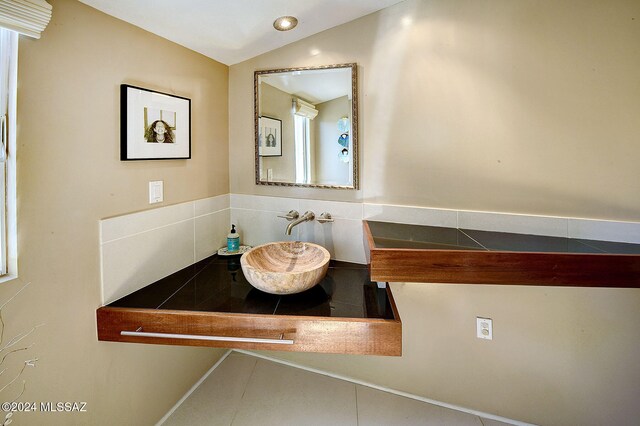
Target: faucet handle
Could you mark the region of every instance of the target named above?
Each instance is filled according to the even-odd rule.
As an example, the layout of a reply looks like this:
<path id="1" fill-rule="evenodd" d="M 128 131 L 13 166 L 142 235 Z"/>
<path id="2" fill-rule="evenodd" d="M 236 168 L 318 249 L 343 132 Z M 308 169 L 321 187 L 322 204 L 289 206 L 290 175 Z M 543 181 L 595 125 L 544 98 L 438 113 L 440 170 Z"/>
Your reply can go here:
<path id="1" fill-rule="evenodd" d="M 299 213 L 295 210 L 291 210 L 285 215 L 279 215 L 276 217 L 283 218 L 284 218 L 290 221 L 298 219 L 299 215 Z"/>
<path id="2" fill-rule="evenodd" d="M 319 223 L 335 222 L 334 221 L 334 220 L 331 215 L 331 214 L 327 212 L 323 212 L 320 216 L 320 217 L 316 219 Z"/>

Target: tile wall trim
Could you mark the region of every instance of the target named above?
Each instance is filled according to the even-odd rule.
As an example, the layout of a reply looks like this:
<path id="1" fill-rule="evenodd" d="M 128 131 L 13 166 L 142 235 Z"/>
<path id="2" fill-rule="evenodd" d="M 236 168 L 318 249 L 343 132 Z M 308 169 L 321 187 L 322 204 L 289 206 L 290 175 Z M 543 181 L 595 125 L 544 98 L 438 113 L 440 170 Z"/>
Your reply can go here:
<path id="1" fill-rule="evenodd" d="M 505 423 L 518 426 L 535 426 L 535 425 L 472 409 L 416 395 L 364 381 L 340 374 L 330 372 L 310 367 L 304 365 L 270 356 L 261 353 L 239 349 L 233 349 L 233 351 L 256 357 L 277 363 L 330 377 L 359 385 L 364 386 L 400 396 L 462 412 Z"/>

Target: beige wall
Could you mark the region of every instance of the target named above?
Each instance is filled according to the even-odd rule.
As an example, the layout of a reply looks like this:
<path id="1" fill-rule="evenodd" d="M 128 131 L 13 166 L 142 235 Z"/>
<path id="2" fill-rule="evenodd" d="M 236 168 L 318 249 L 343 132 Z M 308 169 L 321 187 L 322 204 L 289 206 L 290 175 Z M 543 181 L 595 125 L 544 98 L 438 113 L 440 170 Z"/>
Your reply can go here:
<path id="1" fill-rule="evenodd" d="M 640 100 L 640 4 L 636 1 L 409 1 L 230 67 L 230 153 L 235 164 L 230 176 L 231 193 L 389 203 L 459 209 L 640 221 L 640 147 L 638 143 Z M 404 357 L 392 358 L 280 353 L 276 356 L 431 398 L 529 422 L 559 425 L 633 424 L 640 416 L 637 400 L 640 393 L 640 338 L 635 325 L 640 319 L 640 290 L 584 289 L 414 284 L 393 284 L 404 326 Z M 257 69 L 333 64 L 358 62 L 360 103 L 361 191 L 341 191 L 255 186 L 253 182 L 252 73 Z M 475 316 L 493 317 L 495 340 L 488 342 L 475 339 Z"/>
<path id="2" fill-rule="evenodd" d="M 403 324 L 403 357 L 387 357 L 271 352 L 267 355 L 432 399 L 516 420 L 543 425 L 635 425 L 640 415 L 638 400 L 640 393 L 640 334 L 636 331 L 640 318 L 640 289 L 593 289 L 508 286 L 393 283 L 392 288 Z M 492 341 L 476 339 L 475 316 L 492 317 L 494 337 Z"/>
<path id="3" fill-rule="evenodd" d="M 640 99 L 637 77 L 640 66 L 640 5 L 633 1 L 604 2 L 410 1 L 229 68 L 225 66 L 75 2 L 51 0 L 55 16 L 40 41 L 21 39 L 19 68 L 18 191 L 20 278 L 32 286 L 2 311 L 8 337 L 44 322 L 34 334 L 35 345 L 28 353 L 39 358 L 38 367 L 26 370 L 27 389 L 23 401 L 87 401 L 89 413 L 74 416 L 23 414 L 26 423 L 148 424 L 160 418 L 221 353 L 208 349 L 103 343 L 96 342 L 95 309 L 100 303 L 98 219 L 147 208 L 147 181 L 164 179 L 166 205 L 230 192 L 586 217 L 639 221 L 640 172 L 637 167 Z M 413 393 L 517 419 L 546 424 L 629 424 L 640 416 L 636 401 L 640 391 L 640 339 L 635 327 L 640 319 L 639 290 L 582 289 L 394 284 L 394 291 L 404 323 L 404 357 L 392 358 L 291 354 L 287 358 Z M 255 186 L 253 170 L 253 71 L 257 69 L 352 62 L 359 62 L 362 173 L 360 192 Z M 119 84 L 128 83 L 192 98 L 192 160 L 119 162 Z M 479 341 L 473 336 L 476 315 L 493 317 L 495 341 Z M 19 281 L 0 286 L 2 301 L 19 288 Z M 6 366 L 20 365 L 22 354 L 13 354 Z M 402 17 L 411 17 L 411 25 L 402 26 Z"/>
<path id="4" fill-rule="evenodd" d="M 22 401 L 87 401 L 87 414 L 18 414 L 20 424 L 154 424 L 223 353 L 213 349 L 97 342 L 95 310 L 100 304 L 100 278 L 98 222 L 101 218 L 150 208 L 147 202 L 148 180 L 164 180 L 165 200 L 161 206 L 228 193 L 228 67 L 71 0 L 50 2 L 53 6 L 53 19 L 39 41 L 21 37 L 19 49 L 17 156 L 19 252 L 20 281 L 0 285 L 0 300 L 5 300 L 24 283 L 31 282 L 29 288 L 2 311 L 6 326 L 5 339 L 44 323 L 28 340 L 37 344 L 26 353 L 12 354 L 4 364 L 11 363 L 5 377 L 28 356 L 40 358 L 36 368 L 25 369 L 26 389 Z M 192 98 L 192 160 L 123 162 L 119 161 L 119 84 L 128 83 Z M 14 386 L 2 393 L 3 400 L 14 398 L 20 389 Z"/>
<path id="5" fill-rule="evenodd" d="M 404 3 L 230 67 L 230 147 L 235 165 L 231 175 L 231 191 L 235 193 L 357 200 L 433 207 L 640 221 L 640 172 L 636 160 L 640 155 L 636 135 L 640 133 L 640 86 L 636 83 L 640 61 L 640 3 L 632 0 L 610 2 L 588 1 L 436 1 L 408 1 Z M 264 187 L 253 184 L 252 73 L 257 69 L 358 62 L 360 83 L 361 191 L 327 191 Z"/>
<path id="6" fill-rule="evenodd" d="M 344 149 L 338 142 L 339 137 L 341 134 L 337 127 L 337 123 L 342 117 L 349 116 L 350 106 L 348 96 L 344 96 L 315 105 L 319 113 L 314 120 L 315 130 L 315 154 L 313 158 L 316 164 L 316 181 L 325 184 L 344 185 L 348 185 L 353 183 L 350 177 L 350 164 L 342 162 L 337 155 Z"/>
<path id="7" fill-rule="evenodd" d="M 267 181 L 267 169 L 271 168 L 273 171 L 273 181 L 295 182 L 296 178 L 295 173 L 295 156 L 294 131 L 294 123 L 292 111 L 292 95 L 263 82 L 260 89 L 261 105 L 261 116 L 265 116 L 281 120 L 282 124 L 282 157 L 260 157 L 261 161 L 261 179 Z"/>

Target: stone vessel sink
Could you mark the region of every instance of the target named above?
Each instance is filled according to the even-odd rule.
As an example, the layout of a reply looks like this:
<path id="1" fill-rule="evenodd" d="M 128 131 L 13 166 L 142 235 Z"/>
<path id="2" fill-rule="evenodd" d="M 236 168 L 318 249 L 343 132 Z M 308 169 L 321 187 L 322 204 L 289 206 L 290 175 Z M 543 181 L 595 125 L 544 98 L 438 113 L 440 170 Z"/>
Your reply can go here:
<path id="1" fill-rule="evenodd" d="M 243 273 L 251 285 L 260 290 L 268 293 L 281 295 L 298 293 L 307 290 L 320 282 L 326 274 L 330 258 L 329 252 L 322 246 L 306 242 L 288 242 L 274 242 L 255 247 L 242 255 L 240 260 Z"/>

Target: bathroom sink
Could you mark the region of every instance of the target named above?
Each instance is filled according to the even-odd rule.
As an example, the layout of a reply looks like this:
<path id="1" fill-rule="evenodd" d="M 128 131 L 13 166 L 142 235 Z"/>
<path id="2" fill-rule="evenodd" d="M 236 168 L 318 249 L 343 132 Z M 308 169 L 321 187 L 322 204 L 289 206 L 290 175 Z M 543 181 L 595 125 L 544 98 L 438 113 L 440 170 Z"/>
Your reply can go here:
<path id="1" fill-rule="evenodd" d="M 326 274 L 330 258 L 329 252 L 322 246 L 306 242 L 292 242 L 274 242 L 255 247 L 244 254 L 240 259 L 243 272 L 249 283 L 258 289 L 268 293 L 281 295 L 299 293 L 311 288 L 320 282 Z"/>

